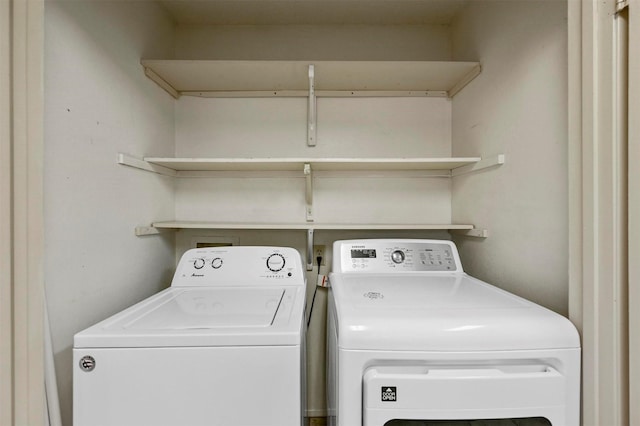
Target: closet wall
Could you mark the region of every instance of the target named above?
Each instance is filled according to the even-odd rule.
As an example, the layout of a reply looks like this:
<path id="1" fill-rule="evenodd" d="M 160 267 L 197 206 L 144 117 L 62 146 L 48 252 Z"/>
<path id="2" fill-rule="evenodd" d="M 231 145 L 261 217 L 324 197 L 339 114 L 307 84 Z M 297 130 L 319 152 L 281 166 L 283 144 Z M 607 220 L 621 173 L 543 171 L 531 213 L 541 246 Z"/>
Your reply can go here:
<path id="1" fill-rule="evenodd" d="M 453 154 L 457 156 L 505 154 L 506 162 L 501 168 L 455 178 L 453 182 L 453 223 L 471 223 L 491 231 L 488 239 L 456 239 L 464 264 L 469 273 L 565 315 L 568 311 L 568 243 L 567 70 L 567 3 L 562 1 L 491 1 L 487 2 L 471 2 L 455 19 L 452 27 L 454 60 L 481 59 L 483 72 L 453 99 Z"/>
<path id="2" fill-rule="evenodd" d="M 451 39 L 450 28 L 445 17 L 437 23 L 402 23 L 374 24 L 354 23 L 354 17 L 346 15 L 340 19 L 345 22 L 338 25 L 334 19 L 323 19 L 317 15 L 312 22 L 292 24 L 282 19 L 276 19 L 258 24 L 244 24 L 228 25 L 223 24 L 183 23 L 176 27 L 176 59 L 188 59 L 289 60 L 293 59 L 312 60 L 451 60 Z"/>
<path id="3" fill-rule="evenodd" d="M 117 165 L 117 152 L 127 152 L 141 156 L 150 153 L 174 154 L 174 101 L 141 73 L 139 57 L 172 55 L 173 25 L 165 10 L 151 2 L 47 1 L 45 7 L 45 166 L 45 282 L 64 425 L 72 425 L 72 356 L 73 334 L 156 292 L 169 284 L 175 263 L 173 236 L 143 239 L 134 236 L 134 227 L 146 218 L 174 216 L 174 184 L 170 179 Z"/>

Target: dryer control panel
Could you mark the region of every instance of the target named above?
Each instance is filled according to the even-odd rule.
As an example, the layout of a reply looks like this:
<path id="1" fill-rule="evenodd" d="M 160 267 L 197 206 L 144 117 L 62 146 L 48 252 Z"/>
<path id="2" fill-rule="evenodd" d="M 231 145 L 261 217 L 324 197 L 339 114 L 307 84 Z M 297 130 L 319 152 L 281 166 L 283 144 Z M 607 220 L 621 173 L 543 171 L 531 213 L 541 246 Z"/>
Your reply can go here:
<path id="1" fill-rule="evenodd" d="M 176 286 L 258 286 L 265 283 L 272 284 L 277 282 L 286 285 L 304 285 L 305 277 L 299 252 L 293 248 L 283 247 L 230 246 L 192 249 L 184 253 L 178 265 L 171 285 Z"/>
<path id="2" fill-rule="evenodd" d="M 334 255 L 333 266 L 333 272 L 376 273 L 423 272 L 463 272 L 456 246 L 453 242 L 442 240 L 376 239 L 374 240 L 357 240 L 335 241 L 333 251 Z"/>

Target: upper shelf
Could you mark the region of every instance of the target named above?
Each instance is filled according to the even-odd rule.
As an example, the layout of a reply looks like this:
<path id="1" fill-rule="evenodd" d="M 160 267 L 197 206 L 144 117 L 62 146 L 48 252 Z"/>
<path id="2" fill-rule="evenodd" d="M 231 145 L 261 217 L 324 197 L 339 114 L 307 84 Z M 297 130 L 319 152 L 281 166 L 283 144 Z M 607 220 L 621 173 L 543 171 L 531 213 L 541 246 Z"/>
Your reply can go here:
<path id="1" fill-rule="evenodd" d="M 309 96 L 309 65 L 315 65 L 315 96 L 453 96 L 480 73 L 480 64 L 475 62 L 413 61 L 294 61 L 242 60 L 141 60 L 146 75 L 174 96 L 186 95 L 199 96 Z"/>

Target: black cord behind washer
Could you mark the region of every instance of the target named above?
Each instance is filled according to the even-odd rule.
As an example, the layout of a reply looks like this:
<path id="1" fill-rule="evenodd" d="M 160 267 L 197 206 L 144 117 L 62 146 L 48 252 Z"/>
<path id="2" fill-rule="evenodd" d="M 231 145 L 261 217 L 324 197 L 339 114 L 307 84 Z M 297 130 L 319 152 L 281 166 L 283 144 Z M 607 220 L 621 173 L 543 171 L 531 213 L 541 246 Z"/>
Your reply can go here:
<path id="1" fill-rule="evenodd" d="M 311 320 L 315 301 L 318 288 L 317 282 L 318 278 L 320 275 L 320 267 L 322 260 L 322 256 L 319 256 L 316 258 L 317 262 L 317 272 L 316 283 L 312 300 L 311 306 L 309 312 L 308 320 L 307 325 L 307 329 L 309 328 Z"/>

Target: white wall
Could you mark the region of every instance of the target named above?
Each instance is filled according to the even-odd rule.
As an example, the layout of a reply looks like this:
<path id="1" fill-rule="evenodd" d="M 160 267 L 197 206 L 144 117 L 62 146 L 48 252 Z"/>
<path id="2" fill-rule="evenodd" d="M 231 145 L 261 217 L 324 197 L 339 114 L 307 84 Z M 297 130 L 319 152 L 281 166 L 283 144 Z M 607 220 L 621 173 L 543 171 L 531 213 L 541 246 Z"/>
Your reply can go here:
<path id="1" fill-rule="evenodd" d="M 316 147 L 306 146 L 306 103 L 304 99 L 231 99 L 182 97 L 176 104 L 176 156 L 183 157 L 290 157 L 296 158 L 333 157 L 447 157 L 451 155 L 451 101 L 442 98 L 318 99 L 318 130 Z M 451 182 L 449 178 L 407 176 L 407 174 L 314 172 L 314 217 L 319 223 L 449 223 L 451 219 Z M 182 178 L 177 181 L 176 216 L 179 220 L 267 222 L 305 222 L 305 181 L 301 170 L 295 176 L 247 178 Z"/>
<path id="2" fill-rule="evenodd" d="M 181 97 L 176 104 L 176 155 L 182 157 L 300 157 L 304 158 L 333 157 L 410 157 L 449 156 L 451 152 L 451 102 L 444 98 L 317 98 L 317 147 L 308 147 L 306 143 L 307 131 L 307 102 L 305 98 L 264 98 L 250 99 Z"/>
<path id="3" fill-rule="evenodd" d="M 225 59 L 276 60 L 280 59 L 321 60 L 449 60 L 451 55 L 451 42 L 448 25 L 218 25 L 214 26 L 200 25 L 179 25 L 176 34 L 176 54 L 178 59 Z"/>
<path id="4" fill-rule="evenodd" d="M 564 314 L 568 311 L 568 206 L 567 141 L 567 4 L 563 1 L 492 1 L 488 2 L 471 2 L 453 24 L 454 60 L 481 60 L 483 73 L 453 99 L 453 154 L 461 156 L 506 154 L 506 164 L 498 168 L 456 178 L 453 183 L 453 222 L 472 223 L 491 232 L 487 240 L 459 239 L 459 246 L 464 264 L 471 274 Z"/>
<path id="5" fill-rule="evenodd" d="M 167 178 L 117 165 L 117 152 L 139 155 L 172 155 L 174 150 L 173 99 L 145 77 L 139 64 L 140 57 L 156 56 L 169 57 L 172 53 L 173 26 L 163 9 L 146 2 L 67 2 L 47 1 L 45 15 L 45 280 L 64 425 L 72 425 L 72 340 L 73 334 L 155 292 L 169 283 L 175 262 L 173 237 L 134 237 L 134 227 L 161 218 L 171 218 L 174 213 L 173 182 Z"/>

